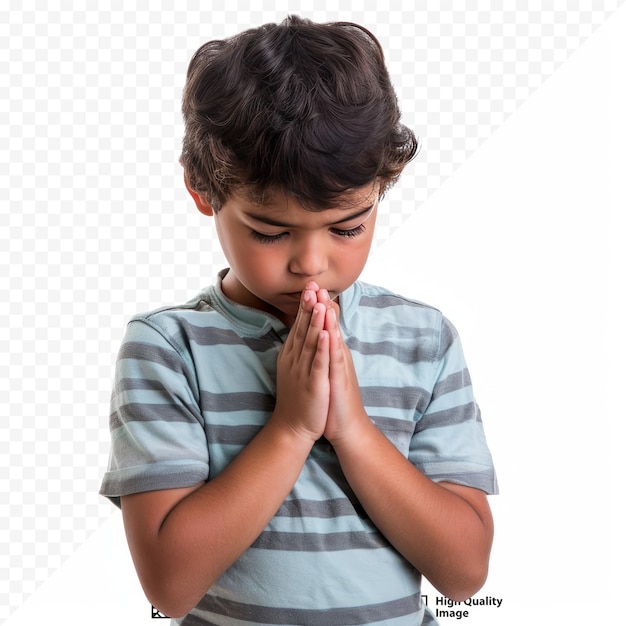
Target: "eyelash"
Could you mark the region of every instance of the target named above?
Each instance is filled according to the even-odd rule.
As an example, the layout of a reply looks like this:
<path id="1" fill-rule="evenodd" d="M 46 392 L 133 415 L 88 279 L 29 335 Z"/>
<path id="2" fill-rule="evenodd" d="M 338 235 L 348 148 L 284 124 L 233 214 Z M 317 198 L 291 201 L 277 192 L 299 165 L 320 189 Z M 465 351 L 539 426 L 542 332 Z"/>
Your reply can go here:
<path id="1" fill-rule="evenodd" d="M 286 233 L 282 233 L 277 235 L 265 235 L 256 231 L 252 230 L 251 232 L 252 238 L 261 243 L 267 244 L 274 243 L 281 239 Z"/>
<path id="2" fill-rule="evenodd" d="M 344 237 L 348 238 L 352 238 L 361 235 L 366 229 L 365 225 L 362 224 L 354 228 L 345 230 L 339 229 L 334 229 L 333 232 L 338 235 Z"/>
<path id="3" fill-rule="evenodd" d="M 362 235 L 366 228 L 364 224 L 362 224 L 352 229 L 331 229 L 331 232 L 341 237 L 348 238 L 348 239 Z M 274 243 L 278 241 L 289 233 L 281 233 L 277 235 L 266 235 L 253 230 L 252 229 L 251 234 L 254 239 L 261 243 L 268 244 Z"/>

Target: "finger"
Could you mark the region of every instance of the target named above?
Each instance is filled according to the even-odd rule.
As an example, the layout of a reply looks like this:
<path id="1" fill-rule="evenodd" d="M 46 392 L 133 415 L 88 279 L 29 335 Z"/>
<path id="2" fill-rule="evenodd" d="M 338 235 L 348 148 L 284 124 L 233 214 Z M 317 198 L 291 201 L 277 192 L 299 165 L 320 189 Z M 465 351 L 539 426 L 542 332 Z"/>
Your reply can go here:
<path id="1" fill-rule="evenodd" d="M 344 359 L 344 344 L 337 318 L 337 313 L 332 307 L 326 310 L 325 321 L 325 329 L 329 334 L 329 348 L 330 368 L 331 376 L 340 374 L 345 364 Z"/>
<path id="2" fill-rule="evenodd" d="M 285 349 L 289 350 L 293 349 L 298 353 L 300 353 L 307 334 L 310 323 L 312 312 L 317 300 L 315 292 L 309 289 L 303 290 L 296 319 L 285 343 Z"/>
<path id="3" fill-rule="evenodd" d="M 320 289 L 317 293 L 317 300 L 322 303 L 326 306 L 330 305 L 331 300 L 327 290 L 325 289 Z"/>
<path id="4" fill-rule="evenodd" d="M 340 309 L 339 305 L 337 301 L 337 296 L 335 299 L 331 299 L 329 293 L 325 289 L 321 289 L 318 293 L 318 302 L 322 302 L 328 309 L 333 308 L 338 320 L 339 318 L 339 313 Z"/>
<path id="5" fill-rule="evenodd" d="M 325 329 L 332 333 L 339 333 L 341 339 L 341 334 L 339 322 L 339 308 L 337 304 L 331 301 L 330 300 L 328 306 L 326 310 L 325 323 Z"/>
<path id="6" fill-rule="evenodd" d="M 331 308 L 334 310 L 337 320 L 339 320 L 340 316 L 340 308 L 339 304 L 336 299 L 334 300 L 330 300 L 329 304 L 329 308 Z"/>
<path id="7" fill-rule="evenodd" d="M 320 332 L 323 330 L 325 322 L 325 309 L 323 305 L 319 303 L 316 303 L 312 311 L 310 323 L 307 333 L 302 346 L 302 357 L 308 359 L 309 365 L 313 360 L 318 349 L 318 344 Z"/>
<path id="8" fill-rule="evenodd" d="M 311 375 L 313 379 L 319 378 L 323 379 L 327 379 L 328 377 L 330 361 L 329 348 L 329 335 L 328 331 L 322 330 L 318 333 L 316 353 L 311 366 Z"/>

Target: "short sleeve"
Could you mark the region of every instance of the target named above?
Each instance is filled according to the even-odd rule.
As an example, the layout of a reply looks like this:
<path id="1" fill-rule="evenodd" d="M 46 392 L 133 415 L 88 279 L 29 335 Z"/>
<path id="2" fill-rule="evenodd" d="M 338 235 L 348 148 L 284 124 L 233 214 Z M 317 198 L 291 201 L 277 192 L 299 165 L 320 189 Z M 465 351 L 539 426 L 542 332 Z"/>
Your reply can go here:
<path id="1" fill-rule="evenodd" d="M 480 410 L 474 398 L 473 388 L 460 341 L 457 331 L 446 318 L 442 316 L 440 331 L 432 361 L 432 392 L 429 403 L 418 420 L 411 442 L 409 457 L 419 470 L 436 482 L 446 481 L 480 489 L 489 494 L 498 493 L 497 480 L 491 455 L 486 440 Z"/>
<path id="2" fill-rule="evenodd" d="M 184 350 L 155 325 L 146 320 L 132 320 L 129 325 L 118 355 L 109 418 L 111 446 L 108 466 L 99 492 L 119 507 L 121 496 L 139 492 L 191 486 L 207 478 L 209 464 L 208 451 L 194 370 L 190 358 L 185 359 Z"/>

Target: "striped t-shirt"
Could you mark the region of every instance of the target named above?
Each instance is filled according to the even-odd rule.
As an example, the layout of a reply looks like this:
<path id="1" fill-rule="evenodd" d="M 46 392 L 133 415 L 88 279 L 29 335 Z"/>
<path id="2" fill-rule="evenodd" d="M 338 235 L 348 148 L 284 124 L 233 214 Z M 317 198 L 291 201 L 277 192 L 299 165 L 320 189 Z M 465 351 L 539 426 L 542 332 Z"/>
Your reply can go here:
<path id="1" fill-rule="evenodd" d="M 112 444 L 109 464 L 100 492 L 119 505 L 120 496 L 145 491 L 190 486 L 218 475 L 267 422 L 275 404 L 276 357 L 289 331 L 275 316 L 231 302 L 220 289 L 222 272 L 217 282 L 185 305 L 165 308 L 132 318 L 118 356 L 110 419 Z M 352 624 L 423 625 L 436 623 L 420 599 L 420 575 L 385 539 L 366 515 L 342 473 L 332 446 L 323 438 L 315 444 L 290 495 L 252 546 L 226 571 L 190 614 L 172 622 L 181 625 L 307 624 L 325 626 Z M 340 296 L 340 322 L 344 339 L 351 350 L 365 409 L 375 424 L 413 464 L 434 481 L 448 481 L 497 493 L 496 477 L 457 332 L 437 309 L 358 281 Z"/>

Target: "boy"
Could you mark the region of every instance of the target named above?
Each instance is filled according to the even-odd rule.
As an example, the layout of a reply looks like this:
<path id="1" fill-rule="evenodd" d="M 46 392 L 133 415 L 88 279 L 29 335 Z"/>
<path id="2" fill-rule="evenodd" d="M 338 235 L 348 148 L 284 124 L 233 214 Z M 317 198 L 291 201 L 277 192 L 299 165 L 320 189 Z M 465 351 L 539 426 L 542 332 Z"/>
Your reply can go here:
<path id="1" fill-rule="evenodd" d="M 119 355 L 111 414 L 112 454 L 101 492 L 121 507 L 130 550 L 145 593 L 154 605 L 186 626 L 205 624 L 435 624 L 419 596 L 422 573 L 447 597 L 460 600 L 472 595 L 485 581 L 493 530 L 486 493 L 496 493 L 495 475 L 459 342 L 452 326 L 435 309 L 357 281 L 369 253 L 380 198 L 416 152 L 415 136 L 403 125 L 378 41 L 366 29 L 348 23 L 318 24 L 294 17 L 200 47 L 190 64 L 183 101 L 185 132 L 182 157 L 186 185 L 199 211 L 213 218 L 229 268 L 220 273 L 217 283 L 183 306 L 163 309 L 132 319 Z"/>

